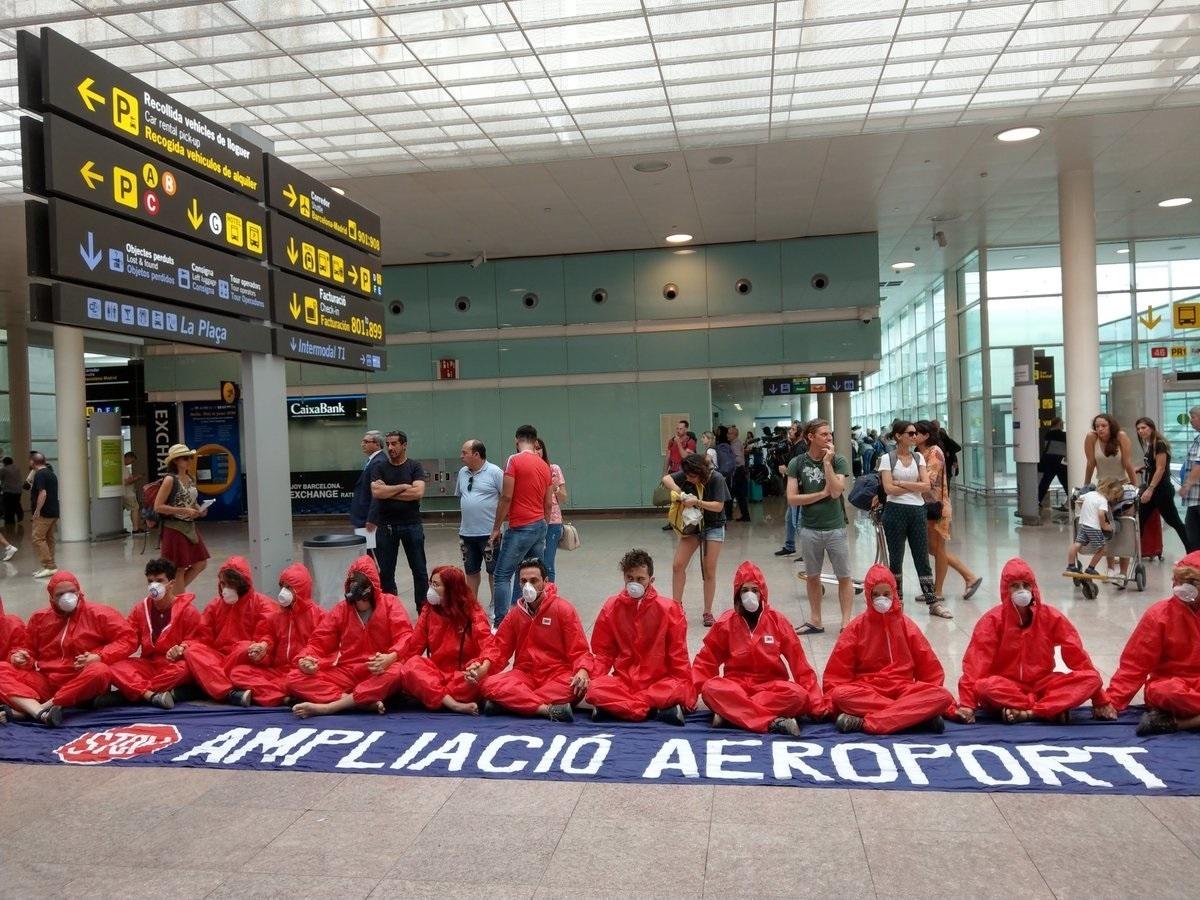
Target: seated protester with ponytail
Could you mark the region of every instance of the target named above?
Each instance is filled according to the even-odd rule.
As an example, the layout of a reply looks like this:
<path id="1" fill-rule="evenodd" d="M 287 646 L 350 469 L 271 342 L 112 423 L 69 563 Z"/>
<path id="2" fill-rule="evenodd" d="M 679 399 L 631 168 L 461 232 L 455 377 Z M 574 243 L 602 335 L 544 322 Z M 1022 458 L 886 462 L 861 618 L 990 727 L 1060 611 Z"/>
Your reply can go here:
<path id="1" fill-rule="evenodd" d="M 869 606 L 842 632 L 829 658 L 823 677 L 824 693 L 836 716 L 835 727 L 842 733 L 862 731 L 871 734 L 889 734 L 920 726 L 939 734 L 944 730 L 943 715 L 954 715 L 958 708 L 944 685 L 944 670 L 925 636 L 904 612 L 893 574 L 885 567 L 876 563 L 868 571 L 864 581 L 864 590 Z"/>
<path id="2" fill-rule="evenodd" d="M 1063 613 L 1042 601 L 1039 587 L 1030 566 L 1021 558 L 1012 558 L 1003 566 L 1000 583 L 1001 603 L 986 612 L 977 623 L 962 660 L 957 719 L 969 723 L 974 722 L 977 708 L 997 712 L 1006 725 L 1034 720 L 1068 723 L 1072 709 L 1091 699 L 1093 719 L 1113 720 L 1117 715 L 1103 688 L 1103 681 L 1084 648 L 1079 633 Z M 1056 672 L 1055 648 L 1061 648 L 1062 659 L 1071 672 Z"/>
<path id="3" fill-rule="evenodd" d="M 696 698 L 687 643 L 687 622 L 681 605 L 657 592 L 654 586 L 654 562 L 646 550 L 634 549 L 624 555 L 619 564 L 624 582 L 624 590 L 605 601 L 592 629 L 591 646 L 595 662 L 586 699 L 594 707 L 593 720 L 600 720 L 606 716 L 635 721 L 651 718 L 679 726 L 685 725 L 685 713 L 695 707 Z"/>
<path id="4" fill-rule="evenodd" d="M 753 562 L 742 562 L 734 576 L 732 609 L 724 613 L 706 637 L 693 665 L 694 683 L 713 715 L 713 727 L 719 727 L 726 722 L 752 732 L 794 735 L 800 734 L 799 716 L 821 719 L 827 717 L 829 709 L 790 620 L 768 604 L 767 582 L 761 570 Z"/>
<path id="5" fill-rule="evenodd" d="M 425 604 L 402 652 L 406 660 L 400 667 L 392 691 L 401 691 L 414 698 L 428 710 L 444 709 L 461 714 L 478 715 L 481 697 L 478 685 L 468 681 L 464 673 L 468 663 L 479 657 L 492 638 L 488 617 L 469 585 L 464 570 L 451 566 L 438 566 L 431 574 Z"/>

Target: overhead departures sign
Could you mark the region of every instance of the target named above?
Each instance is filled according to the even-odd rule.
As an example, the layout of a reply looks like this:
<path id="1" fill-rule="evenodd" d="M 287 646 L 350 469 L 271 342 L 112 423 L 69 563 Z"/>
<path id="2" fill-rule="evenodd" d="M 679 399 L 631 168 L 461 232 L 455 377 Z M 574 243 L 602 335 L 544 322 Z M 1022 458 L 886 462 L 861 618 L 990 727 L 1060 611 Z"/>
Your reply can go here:
<path id="1" fill-rule="evenodd" d="M 378 259 L 346 246 L 335 240 L 300 224 L 272 210 L 268 218 L 270 234 L 270 264 L 363 296 L 382 298 L 382 268 Z"/>
<path id="2" fill-rule="evenodd" d="M 248 141 L 53 31 L 43 27 L 39 38 L 24 32 L 18 48 L 22 59 L 22 78 L 29 89 L 21 91 L 22 106 L 40 112 L 44 106 L 62 112 L 97 129 L 149 151 L 181 167 L 258 200 L 263 199 L 263 152 Z M 41 85 L 28 84 L 36 78 Z"/>
<path id="3" fill-rule="evenodd" d="M 285 326 L 354 342 L 376 345 L 384 343 L 383 306 L 379 302 L 356 297 L 344 291 L 324 286 L 274 269 L 271 274 L 273 302 L 273 319 Z"/>
<path id="4" fill-rule="evenodd" d="M 325 184 L 289 165 L 273 155 L 267 154 L 268 206 L 375 256 L 381 255 L 380 219 L 378 215 L 335 191 Z"/>

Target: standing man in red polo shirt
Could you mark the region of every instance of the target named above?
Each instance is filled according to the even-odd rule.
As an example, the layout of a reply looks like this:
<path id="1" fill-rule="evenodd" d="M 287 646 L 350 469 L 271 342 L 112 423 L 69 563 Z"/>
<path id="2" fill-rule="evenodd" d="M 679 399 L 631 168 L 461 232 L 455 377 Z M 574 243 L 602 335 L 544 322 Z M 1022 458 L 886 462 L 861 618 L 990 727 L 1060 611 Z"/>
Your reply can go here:
<path id="1" fill-rule="evenodd" d="M 551 514 L 553 493 L 550 468 L 536 451 L 537 430 L 531 425 L 522 425 L 515 432 L 516 453 L 510 457 L 505 468 L 502 491 L 498 502 L 490 542 L 493 547 L 500 545 L 495 564 L 493 602 L 494 623 L 498 627 L 520 594 L 520 589 L 514 577 L 519 563 L 528 558 L 540 558 L 544 552 L 548 518 Z M 508 526 L 501 541 L 501 525 L 507 521 Z"/>
<path id="2" fill-rule="evenodd" d="M 663 475 L 682 470 L 682 459 L 692 453 L 696 452 L 697 443 L 689 434 L 690 422 L 686 419 L 682 419 L 676 424 L 674 433 L 666 444 Z M 670 531 L 672 527 L 669 523 L 663 526 L 663 531 Z"/>

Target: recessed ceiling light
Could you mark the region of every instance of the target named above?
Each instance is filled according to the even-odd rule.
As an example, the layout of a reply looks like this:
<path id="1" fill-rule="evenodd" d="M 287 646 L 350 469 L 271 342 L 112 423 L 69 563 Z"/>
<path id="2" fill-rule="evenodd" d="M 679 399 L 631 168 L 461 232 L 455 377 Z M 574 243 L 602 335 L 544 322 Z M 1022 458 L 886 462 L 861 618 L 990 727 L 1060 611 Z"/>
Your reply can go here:
<path id="1" fill-rule="evenodd" d="M 727 165 L 733 161 L 732 157 L 725 155 L 719 155 L 708 158 L 708 162 L 713 165 Z"/>
<path id="2" fill-rule="evenodd" d="M 693 236 L 691 234 L 681 233 L 677 233 L 666 236 L 665 240 L 669 243 L 684 243 L 693 240 Z"/>
<path id="3" fill-rule="evenodd" d="M 1002 142 L 1019 142 L 1032 139 L 1040 135 L 1042 130 L 1040 127 L 1028 126 L 1012 128 L 1002 131 L 995 135 L 996 139 Z"/>
<path id="4" fill-rule="evenodd" d="M 1189 204 L 1192 202 L 1192 198 L 1188 197 L 1175 197 L 1158 202 L 1158 206 L 1164 208 L 1170 208 L 1184 206 Z"/>
<path id="5" fill-rule="evenodd" d="M 442 251 L 427 251 L 424 255 L 430 258 L 446 258 L 452 254 L 448 251 Z"/>
<path id="6" fill-rule="evenodd" d="M 915 267 L 917 263 L 910 261 L 900 261 L 892 264 L 892 268 L 897 271 L 910 269 Z"/>
<path id="7" fill-rule="evenodd" d="M 1115 253 L 1119 255 L 1126 255 L 1130 252 L 1129 248 L 1126 247 L 1122 248 L 1115 249 Z"/>
<path id="8" fill-rule="evenodd" d="M 647 160 L 633 164 L 633 170 L 643 173 L 655 173 L 663 171 L 670 167 L 670 163 L 663 160 Z"/>
<path id="9" fill-rule="evenodd" d="M 345 196 L 345 190 L 339 187 L 330 185 L 333 191 L 340 195 Z"/>

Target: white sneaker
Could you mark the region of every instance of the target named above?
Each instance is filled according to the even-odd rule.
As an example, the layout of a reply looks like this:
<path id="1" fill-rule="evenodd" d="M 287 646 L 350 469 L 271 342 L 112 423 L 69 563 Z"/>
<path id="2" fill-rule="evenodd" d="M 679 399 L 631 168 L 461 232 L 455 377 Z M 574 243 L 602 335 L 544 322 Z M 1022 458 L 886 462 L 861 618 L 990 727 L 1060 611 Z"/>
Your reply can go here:
<path id="1" fill-rule="evenodd" d="M 6 562 L 12 559 L 17 553 L 19 548 L 15 545 L 9 544 L 4 553 L 3 560 Z"/>
<path id="2" fill-rule="evenodd" d="M 50 577 L 58 571 L 56 568 L 43 568 L 34 572 L 32 577 L 37 578 L 43 578 Z"/>

